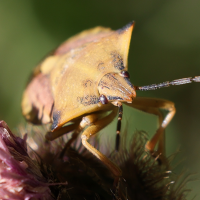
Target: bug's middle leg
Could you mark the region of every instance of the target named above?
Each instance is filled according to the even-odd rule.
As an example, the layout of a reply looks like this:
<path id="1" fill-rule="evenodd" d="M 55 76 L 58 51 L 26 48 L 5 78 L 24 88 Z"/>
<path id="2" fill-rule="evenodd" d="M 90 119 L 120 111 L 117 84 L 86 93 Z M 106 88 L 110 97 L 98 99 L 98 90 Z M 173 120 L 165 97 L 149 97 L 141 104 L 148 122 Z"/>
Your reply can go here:
<path id="1" fill-rule="evenodd" d="M 76 140 L 78 136 L 83 130 L 86 126 L 91 124 L 92 123 L 96 121 L 101 114 L 92 114 L 88 115 L 82 118 L 82 119 L 79 123 L 79 124 L 75 130 L 74 131 L 69 141 L 67 142 L 66 147 L 67 149 L 72 143 L 72 142 Z"/>
<path id="2" fill-rule="evenodd" d="M 117 166 L 104 155 L 96 149 L 91 145 L 87 141 L 90 137 L 98 132 L 110 123 L 116 117 L 118 109 L 117 107 L 114 107 L 111 113 L 108 115 L 100 119 L 99 119 L 93 123 L 88 127 L 85 130 L 82 134 L 81 136 L 82 140 L 82 144 L 94 155 L 106 165 L 112 172 L 116 177 L 120 177 L 121 175 L 121 171 L 119 167 Z"/>
<path id="3" fill-rule="evenodd" d="M 82 120 L 74 120 L 77 122 L 70 128 L 74 128 L 73 127 L 75 128 L 73 130 L 71 129 L 73 132 L 70 139 L 68 140 L 63 149 L 59 157 L 62 158 L 63 158 L 64 155 L 66 151 L 77 138 L 78 136 L 83 130 L 86 126 L 92 123 L 97 120 L 100 115 L 101 114 L 89 114 L 91 115 L 87 115 L 87 116 L 82 118 Z M 67 127 L 62 127 L 60 131 L 61 132 L 63 133 L 61 134 L 66 134 L 64 133 L 66 128 Z M 67 126 L 68 127 L 71 125 Z"/>

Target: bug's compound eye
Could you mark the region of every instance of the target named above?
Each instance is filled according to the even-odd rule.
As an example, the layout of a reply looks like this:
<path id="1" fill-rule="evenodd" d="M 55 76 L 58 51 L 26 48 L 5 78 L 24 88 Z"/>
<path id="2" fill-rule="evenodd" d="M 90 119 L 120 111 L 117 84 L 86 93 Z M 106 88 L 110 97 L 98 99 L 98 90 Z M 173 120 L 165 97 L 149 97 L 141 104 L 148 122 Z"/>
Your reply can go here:
<path id="1" fill-rule="evenodd" d="M 102 104 L 107 104 L 108 102 L 108 100 L 105 95 L 102 94 L 102 96 L 101 94 L 99 99 Z"/>
<path id="2" fill-rule="evenodd" d="M 120 73 L 121 76 L 123 77 L 130 78 L 129 72 L 124 70 L 123 69 Z"/>

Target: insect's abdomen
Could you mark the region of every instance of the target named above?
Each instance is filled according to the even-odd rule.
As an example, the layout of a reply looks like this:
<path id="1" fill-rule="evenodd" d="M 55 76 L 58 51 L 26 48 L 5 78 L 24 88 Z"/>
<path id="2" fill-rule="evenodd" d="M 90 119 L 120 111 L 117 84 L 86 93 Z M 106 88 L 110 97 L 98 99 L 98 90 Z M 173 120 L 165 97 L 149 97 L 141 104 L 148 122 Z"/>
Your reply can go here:
<path id="1" fill-rule="evenodd" d="M 40 73 L 35 77 L 32 80 L 28 85 L 24 93 L 23 92 L 22 105 L 22 112 L 26 119 L 26 120 L 31 122 L 35 124 L 46 124 L 50 122 L 51 122 L 51 115 L 54 103 L 54 102 L 49 82 L 48 76 L 44 74 Z"/>

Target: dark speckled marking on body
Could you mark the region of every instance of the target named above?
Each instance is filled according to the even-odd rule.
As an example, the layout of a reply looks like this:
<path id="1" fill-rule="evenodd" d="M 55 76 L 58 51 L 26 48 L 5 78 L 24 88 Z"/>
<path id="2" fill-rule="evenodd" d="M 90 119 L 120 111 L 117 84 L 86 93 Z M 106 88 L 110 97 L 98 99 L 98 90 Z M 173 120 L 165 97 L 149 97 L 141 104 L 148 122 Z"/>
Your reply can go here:
<path id="1" fill-rule="evenodd" d="M 123 98 L 116 96 L 107 96 L 107 99 L 110 100 L 123 100 Z"/>
<path id="2" fill-rule="evenodd" d="M 128 29 L 134 24 L 134 21 L 133 21 L 129 23 L 120 29 L 117 30 L 118 33 L 121 34 Z"/>
<path id="3" fill-rule="evenodd" d="M 129 85 L 133 88 L 134 88 L 133 84 L 131 83 L 129 78 L 128 77 L 124 77 L 125 80 L 128 84 Z"/>
<path id="4" fill-rule="evenodd" d="M 99 103 L 99 97 L 95 95 L 87 95 L 83 97 L 77 97 L 77 101 L 85 106 L 86 106 Z"/>
<path id="5" fill-rule="evenodd" d="M 117 81 L 118 80 L 115 76 L 114 74 L 109 74 L 111 73 L 105 75 L 105 77 L 106 77 L 110 80 L 116 80 Z"/>
<path id="6" fill-rule="evenodd" d="M 104 88 L 106 88 L 110 90 L 116 90 L 116 88 L 112 86 L 114 85 L 112 84 L 117 84 L 118 80 L 114 75 L 115 74 L 110 74 L 111 73 L 104 75 L 104 76 L 100 81 L 98 85 L 99 86 L 103 89 Z M 111 81 L 108 82 L 105 78 L 104 80 L 105 77 Z"/>
<path id="7" fill-rule="evenodd" d="M 51 129 L 52 130 L 56 129 L 58 125 L 60 117 L 60 112 L 58 111 L 54 111 L 53 114 L 53 123 Z"/>
<path id="8" fill-rule="evenodd" d="M 104 71 L 105 67 L 104 62 L 99 62 L 98 66 L 97 67 L 98 70 L 100 71 Z"/>
<path id="9" fill-rule="evenodd" d="M 87 79 L 83 81 L 82 84 L 84 88 L 89 87 L 91 87 L 93 85 L 93 81 L 89 79 Z"/>
<path id="10" fill-rule="evenodd" d="M 122 57 L 116 52 L 112 52 L 111 55 L 113 59 L 112 62 L 115 68 L 121 71 L 122 70 L 125 68 L 124 65 Z"/>

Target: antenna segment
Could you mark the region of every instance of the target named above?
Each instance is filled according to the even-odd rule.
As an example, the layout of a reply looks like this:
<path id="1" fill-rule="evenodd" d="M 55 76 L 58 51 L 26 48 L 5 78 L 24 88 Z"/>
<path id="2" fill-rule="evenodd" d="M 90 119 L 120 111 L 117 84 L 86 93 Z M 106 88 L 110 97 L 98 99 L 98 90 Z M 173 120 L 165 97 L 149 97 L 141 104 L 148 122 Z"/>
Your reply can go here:
<path id="1" fill-rule="evenodd" d="M 200 82 L 200 76 L 195 76 L 194 78 L 190 77 L 186 78 L 178 79 L 171 81 L 167 81 L 162 83 L 149 85 L 145 86 L 134 86 L 135 88 L 135 90 L 146 91 L 150 90 L 154 90 L 159 89 L 164 87 L 168 87 L 172 85 L 181 85 L 190 83 L 195 82 Z"/>

